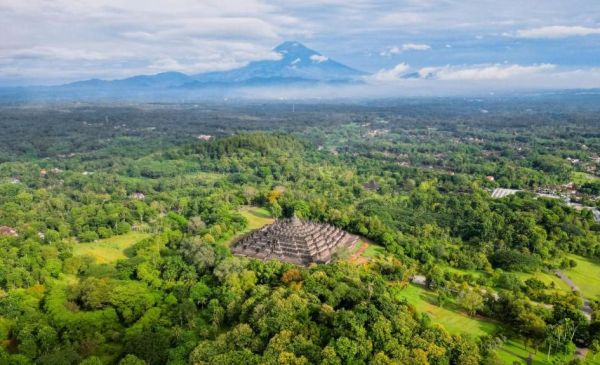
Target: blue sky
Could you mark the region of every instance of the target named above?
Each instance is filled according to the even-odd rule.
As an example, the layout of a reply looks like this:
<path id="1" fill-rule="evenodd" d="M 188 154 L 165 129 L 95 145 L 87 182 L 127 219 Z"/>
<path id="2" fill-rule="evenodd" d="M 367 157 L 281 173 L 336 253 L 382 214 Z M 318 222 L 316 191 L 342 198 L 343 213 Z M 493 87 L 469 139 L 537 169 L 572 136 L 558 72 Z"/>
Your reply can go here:
<path id="1" fill-rule="evenodd" d="M 297 40 L 329 57 L 356 68 L 376 74 L 375 82 L 395 82 L 401 74 L 415 72 L 434 80 L 450 82 L 511 82 L 527 87 L 600 87 L 600 0 L 496 0 L 401 0 L 395 1 L 339 0 L 301 0 L 279 1 L 255 0 L 127 0 L 81 1 L 63 0 L 2 0 L 0 4 L 0 27 L 3 31 L 0 47 L 0 85 L 33 84 L 54 84 L 97 77 L 108 79 L 170 71 L 194 73 L 235 68 L 254 60 L 277 57 L 270 49 L 285 40 Z"/>

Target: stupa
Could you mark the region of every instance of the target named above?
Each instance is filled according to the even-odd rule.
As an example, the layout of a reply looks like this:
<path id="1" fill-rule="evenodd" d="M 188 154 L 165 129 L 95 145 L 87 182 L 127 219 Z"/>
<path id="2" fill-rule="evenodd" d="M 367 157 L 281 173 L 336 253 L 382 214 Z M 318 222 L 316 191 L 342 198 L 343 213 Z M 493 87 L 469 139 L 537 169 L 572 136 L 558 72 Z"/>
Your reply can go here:
<path id="1" fill-rule="evenodd" d="M 328 263 L 337 249 L 344 247 L 350 247 L 358 241 L 358 236 L 350 234 L 332 225 L 302 220 L 296 217 L 279 219 L 273 223 L 251 233 L 245 236 L 235 243 L 232 252 L 237 255 L 258 258 L 264 260 L 275 259 L 304 266 L 314 262 L 319 263 Z"/>

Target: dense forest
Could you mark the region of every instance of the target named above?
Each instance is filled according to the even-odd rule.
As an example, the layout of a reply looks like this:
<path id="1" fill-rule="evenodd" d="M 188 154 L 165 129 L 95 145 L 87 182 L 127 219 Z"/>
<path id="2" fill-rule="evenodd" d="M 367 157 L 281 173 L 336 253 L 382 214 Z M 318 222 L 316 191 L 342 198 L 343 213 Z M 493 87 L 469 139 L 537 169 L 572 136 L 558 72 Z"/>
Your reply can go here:
<path id="1" fill-rule="evenodd" d="M 286 104 L 187 104 L 2 106 L 0 110 L 0 364 L 458 364 L 556 364 L 579 363 L 600 364 L 600 148 L 600 100 L 583 96 L 567 100 L 548 98 L 397 100 L 341 105 Z M 352 252 L 340 252 L 332 262 L 301 267 L 286 263 L 232 256 L 229 245 L 253 227 L 251 211 L 272 218 L 297 216 L 302 219 L 325 222 L 358 235 L 377 252 L 357 262 Z M 478 334 L 451 324 L 454 318 L 486 329 Z M 511 192 L 504 197 L 494 197 L 495 188 Z"/>

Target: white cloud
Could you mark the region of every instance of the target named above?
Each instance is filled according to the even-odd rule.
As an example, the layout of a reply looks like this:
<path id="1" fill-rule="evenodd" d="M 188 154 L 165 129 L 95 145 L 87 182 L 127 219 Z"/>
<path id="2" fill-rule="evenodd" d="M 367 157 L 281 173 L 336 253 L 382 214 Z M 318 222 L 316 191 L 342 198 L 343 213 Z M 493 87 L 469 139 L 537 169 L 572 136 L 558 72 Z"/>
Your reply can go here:
<path id="1" fill-rule="evenodd" d="M 367 78 L 368 81 L 383 82 L 387 82 L 396 81 L 400 79 L 403 73 L 407 72 L 411 67 L 405 63 L 401 63 L 390 69 L 382 69 Z"/>
<path id="2" fill-rule="evenodd" d="M 314 54 L 310 56 L 310 59 L 314 62 L 315 62 L 319 63 L 324 62 L 328 60 L 328 57 L 321 55 Z"/>
<path id="3" fill-rule="evenodd" d="M 131 56 L 131 53 L 126 51 L 117 51 L 106 49 L 101 51 L 95 50 L 77 49 L 73 49 L 61 47 L 36 46 L 29 48 L 16 49 L 2 54 L 0 54 L 0 59 L 12 59 L 16 60 L 39 59 L 45 59 L 51 61 L 61 60 L 66 61 L 73 61 L 77 60 L 82 61 L 96 61 L 109 60 L 118 57 L 127 57 Z"/>
<path id="4" fill-rule="evenodd" d="M 397 46 L 392 46 L 394 47 L 389 47 L 389 48 L 385 50 L 380 52 L 380 55 L 386 57 L 384 56 L 388 56 L 395 55 L 401 53 L 401 49 Z"/>
<path id="5" fill-rule="evenodd" d="M 511 36 L 519 38 L 541 38 L 554 39 L 581 36 L 596 35 L 600 34 L 600 28 L 596 28 L 580 26 L 546 26 L 537 28 L 519 30 L 513 33 L 504 33 L 505 36 Z"/>
<path id="6" fill-rule="evenodd" d="M 469 81 L 492 80 L 502 80 L 531 75 L 553 70 L 556 66 L 549 64 L 544 64 L 528 66 L 524 66 L 516 64 L 510 65 L 498 64 L 492 65 L 482 65 L 467 67 L 446 66 L 444 67 L 430 67 L 419 69 L 419 75 L 423 78 L 433 78 L 439 80 L 447 80 L 456 81 L 460 80 Z"/>
<path id="7" fill-rule="evenodd" d="M 3 32 L 0 44 L 0 79 L 26 79 L 37 83 L 66 82 L 92 77 L 115 78 L 141 73 L 147 74 L 171 68 L 192 73 L 238 67 L 254 60 L 279 57 L 270 50 L 282 41 L 296 39 L 350 66 L 367 71 L 389 66 L 383 58 L 367 56 L 369 51 L 376 50 L 389 55 L 402 55 L 423 50 L 429 45 L 434 45 L 425 61 L 434 59 L 436 65 L 496 62 L 506 59 L 527 64 L 549 60 L 567 68 L 576 64 L 598 66 L 600 51 L 589 45 L 586 39 L 571 39 L 561 54 L 537 44 L 515 45 L 503 53 L 495 36 L 504 34 L 514 37 L 558 37 L 599 34 L 600 24 L 594 16 L 600 13 L 600 0 L 547 0 L 542 7 L 536 1 L 506 0 L 500 2 L 469 0 L 410 0 L 394 1 L 356 0 L 171 0 L 167 7 L 162 0 L 0 0 L 0 24 Z M 447 43 L 454 46 L 452 53 L 443 47 Z M 581 25 L 536 28 L 545 25 Z M 479 42 L 473 38 L 477 35 L 485 36 Z M 573 54 L 581 55 L 575 61 Z"/>
<path id="8" fill-rule="evenodd" d="M 380 53 L 381 56 L 387 56 L 396 55 L 408 51 L 426 51 L 431 49 L 431 46 L 427 44 L 406 43 L 401 46 L 393 46 L 388 48 Z"/>
<path id="9" fill-rule="evenodd" d="M 0 23 L 4 32 L 0 44 L 0 78 L 21 78 L 36 83 L 60 83 L 93 77 L 112 78 L 122 77 L 124 72 L 149 73 L 172 70 L 194 73 L 238 67 L 254 60 L 265 59 L 277 59 L 281 57 L 270 50 L 281 41 L 290 38 L 307 39 L 312 33 L 303 20 L 267 0 L 172 0 L 167 7 L 161 0 L 83 0 L 75 2 L 68 0 L 30 0 L 25 3 L 17 0 L 0 1 Z M 46 77 L 37 71 L 46 69 Z M 27 24 L 36 24 L 29 28 Z"/>
<path id="10" fill-rule="evenodd" d="M 402 49 L 402 50 L 407 51 L 424 51 L 432 49 L 430 48 L 432 47 L 426 44 L 419 44 L 409 43 L 407 44 L 403 44 Z"/>

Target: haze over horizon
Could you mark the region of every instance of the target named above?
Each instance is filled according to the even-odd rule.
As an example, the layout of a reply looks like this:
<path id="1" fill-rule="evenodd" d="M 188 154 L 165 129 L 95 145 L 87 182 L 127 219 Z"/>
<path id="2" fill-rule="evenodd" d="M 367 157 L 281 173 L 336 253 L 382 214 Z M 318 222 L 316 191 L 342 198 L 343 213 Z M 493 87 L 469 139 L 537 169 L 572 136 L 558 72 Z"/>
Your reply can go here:
<path id="1" fill-rule="evenodd" d="M 556 0 L 540 2 L 494 1 L 409 0 L 401 1 L 334 0 L 322 1 L 202 1 L 178 0 L 165 4 L 156 0 L 119 2 L 115 0 L 70 2 L 65 0 L 23 2 L 8 0 L 0 3 L 0 22 L 5 33 L 0 48 L 0 86 L 54 85 L 95 78 L 110 80 L 173 71 L 191 74 L 238 69 L 253 61 L 276 60 L 282 56 L 272 49 L 283 41 L 296 40 L 321 53 L 325 59 L 333 59 L 355 69 L 370 73 L 367 82 L 389 87 L 470 88 L 506 87 L 530 89 L 545 88 L 600 88 L 600 3 L 590 0 L 560 1 Z M 413 74 L 419 81 L 407 80 L 405 76 Z"/>

